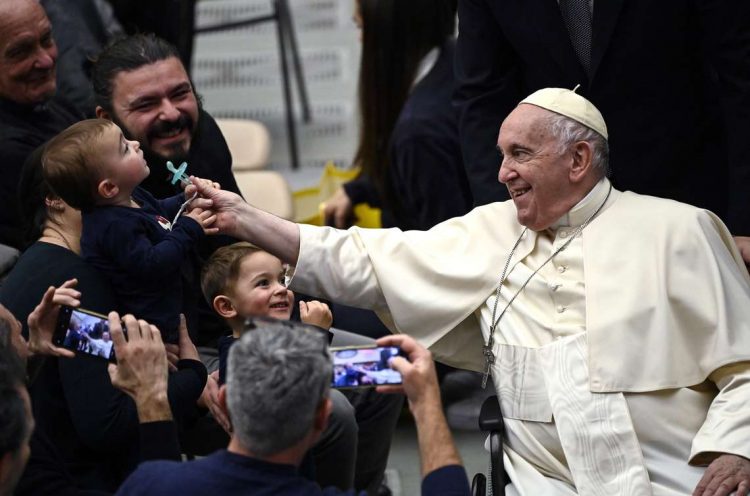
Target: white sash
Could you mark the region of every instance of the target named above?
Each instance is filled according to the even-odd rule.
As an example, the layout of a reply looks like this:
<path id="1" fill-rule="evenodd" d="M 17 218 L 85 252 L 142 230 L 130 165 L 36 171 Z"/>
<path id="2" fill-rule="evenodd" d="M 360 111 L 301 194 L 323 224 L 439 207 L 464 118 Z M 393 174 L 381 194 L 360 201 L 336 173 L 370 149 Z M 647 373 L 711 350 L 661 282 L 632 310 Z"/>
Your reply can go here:
<path id="1" fill-rule="evenodd" d="M 585 332 L 560 339 L 538 349 L 500 345 L 493 373 L 503 415 L 508 418 L 536 422 L 549 422 L 553 416 L 561 444 L 578 493 L 582 496 L 624 494 L 635 496 L 652 495 L 651 485 L 643 460 L 641 449 L 633 427 L 626 401 L 622 393 L 591 393 L 589 387 L 587 345 Z"/>

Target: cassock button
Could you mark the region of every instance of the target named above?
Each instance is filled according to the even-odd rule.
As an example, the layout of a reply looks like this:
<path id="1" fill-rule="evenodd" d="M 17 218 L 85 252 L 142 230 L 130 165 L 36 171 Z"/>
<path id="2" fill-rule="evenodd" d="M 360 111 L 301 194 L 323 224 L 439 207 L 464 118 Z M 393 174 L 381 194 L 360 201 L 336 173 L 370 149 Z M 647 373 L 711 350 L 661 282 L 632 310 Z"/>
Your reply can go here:
<path id="1" fill-rule="evenodd" d="M 559 305 L 561 306 L 557 306 L 557 313 L 563 313 L 566 309 L 566 307 Z"/>
<path id="2" fill-rule="evenodd" d="M 555 291 L 556 291 L 560 288 L 561 284 L 551 283 L 549 285 L 549 289 L 554 292 Z"/>
<path id="3" fill-rule="evenodd" d="M 562 274 L 563 273 L 567 270 L 567 267 L 563 265 L 561 266 L 559 266 L 557 270 L 558 270 L 558 272 Z"/>
<path id="4" fill-rule="evenodd" d="M 559 236 L 562 238 L 567 238 L 569 234 L 568 231 L 564 230 L 560 230 L 559 232 Z"/>

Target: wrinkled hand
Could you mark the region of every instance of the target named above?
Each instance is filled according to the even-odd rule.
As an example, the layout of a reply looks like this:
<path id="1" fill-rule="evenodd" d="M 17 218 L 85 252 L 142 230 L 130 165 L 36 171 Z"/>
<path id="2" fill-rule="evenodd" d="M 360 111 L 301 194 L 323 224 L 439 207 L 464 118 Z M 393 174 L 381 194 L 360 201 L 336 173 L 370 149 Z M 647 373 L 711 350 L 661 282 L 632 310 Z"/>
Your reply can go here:
<path id="1" fill-rule="evenodd" d="M 220 183 L 207 179 L 195 177 L 190 178 L 207 187 L 219 190 L 221 189 Z M 197 189 L 193 181 L 193 183 L 187 185 L 184 189 L 184 195 L 186 200 L 191 198 L 196 193 Z"/>
<path id="2" fill-rule="evenodd" d="M 167 399 L 168 363 L 160 331 L 154 326 L 142 320 L 136 320 L 131 314 L 122 318 L 128 333 L 128 340 L 124 336 L 119 315 L 115 312 L 110 312 L 109 317 L 110 332 L 118 364 L 109 364 L 108 371 L 113 385 L 133 398 L 136 404 L 141 422 L 168 420 L 172 418 Z"/>
<path id="3" fill-rule="evenodd" d="M 339 187 L 333 195 L 329 199 L 324 202 L 323 212 L 325 224 L 334 226 L 341 229 L 345 229 L 353 225 L 356 219 L 353 210 L 353 205 L 351 201 L 343 187 Z"/>
<path id="4" fill-rule="evenodd" d="M 29 336 L 28 349 L 33 354 L 73 358 L 75 355 L 72 351 L 54 346 L 52 340 L 56 327 L 61 304 L 76 308 L 80 305 L 81 293 L 74 289 L 77 283 L 77 279 L 71 279 L 62 284 L 59 288 L 49 287 L 39 303 L 28 317 L 27 322 L 29 330 Z"/>
<path id="5" fill-rule="evenodd" d="M 240 196 L 234 193 L 209 187 L 195 178 L 190 177 L 200 196 L 193 202 L 196 207 L 206 210 L 212 211 L 216 217 L 213 227 L 218 229 L 219 233 L 237 237 L 236 233 L 240 211 L 245 202 Z"/>
<path id="6" fill-rule="evenodd" d="M 407 355 L 408 360 L 400 356 L 396 356 L 390 360 L 391 367 L 402 375 L 403 381 L 402 386 L 378 386 L 376 390 L 383 393 L 404 392 L 408 398 L 410 407 L 414 411 L 425 406 L 440 406 L 440 396 L 435 368 L 431 353 L 408 335 L 398 334 L 377 339 L 377 346 L 398 346 Z"/>
<path id="7" fill-rule="evenodd" d="M 734 239 L 736 245 L 746 265 L 750 268 L 750 237 L 740 236 L 735 236 Z"/>
<path id="8" fill-rule="evenodd" d="M 219 425 L 230 435 L 232 431 L 232 428 L 230 420 L 220 406 L 218 395 L 219 388 L 218 383 L 218 376 L 219 372 L 215 371 L 209 375 L 206 385 L 202 394 L 197 403 L 200 407 L 208 409 Z"/>
<path id="9" fill-rule="evenodd" d="M 332 324 L 332 314 L 327 304 L 315 300 L 307 302 L 301 301 L 299 302 L 300 318 L 302 322 L 320 327 L 328 330 Z"/>
<path id="10" fill-rule="evenodd" d="M 747 496 L 750 489 L 750 460 L 736 455 L 724 454 L 714 460 L 708 467 L 693 493 L 693 496 L 726 496 L 734 492 L 735 496 Z"/>
<path id="11" fill-rule="evenodd" d="M 191 218 L 199 223 L 206 235 L 218 234 L 218 229 L 212 227 L 212 225 L 216 220 L 216 216 L 209 210 L 204 210 L 200 208 L 194 208 L 183 215 Z"/>

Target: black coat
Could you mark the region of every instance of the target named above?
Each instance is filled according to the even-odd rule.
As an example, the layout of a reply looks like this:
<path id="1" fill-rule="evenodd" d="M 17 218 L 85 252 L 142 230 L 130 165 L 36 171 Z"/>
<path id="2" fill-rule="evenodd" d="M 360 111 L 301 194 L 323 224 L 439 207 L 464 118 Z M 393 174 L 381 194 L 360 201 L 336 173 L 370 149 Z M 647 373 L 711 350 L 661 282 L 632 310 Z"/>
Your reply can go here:
<path id="1" fill-rule="evenodd" d="M 25 106 L 0 98 L 0 243 L 23 249 L 25 244 L 24 222 L 20 219 L 18 191 L 18 185 L 23 164 L 35 149 L 69 126 L 84 118 L 72 105 L 60 98 L 55 98 L 43 104 L 32 106 Z"/>
<path id="2" fill-rule="evenodd" d="M 522 98 L 544 87 L 580 88 L 578 92 L 593 102 L 603 114 L 610 134 L 612 181 L 617 188 L 679 200 L 710 209 L 719 215 L 736 234 L 750 234 L 750 211 L 746 195 L 750 182 L 750 2 L 743 0 L 594 0 L 593 21 L 592 77 L 590 81 L 576 57 L 556 0 L 459 0 L 460 30 L 456 62 L 462 150 L 476 205 L 508 198 L 504 187 L 496 182 L 500 159 L 495 147 L 500 123 Z"/>

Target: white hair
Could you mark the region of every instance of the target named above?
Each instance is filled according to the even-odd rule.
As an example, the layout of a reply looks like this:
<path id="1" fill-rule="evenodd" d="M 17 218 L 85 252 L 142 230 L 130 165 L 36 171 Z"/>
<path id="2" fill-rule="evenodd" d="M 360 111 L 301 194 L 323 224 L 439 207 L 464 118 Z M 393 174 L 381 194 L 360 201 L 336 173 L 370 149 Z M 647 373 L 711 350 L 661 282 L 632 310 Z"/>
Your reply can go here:
<path id="1" fill-rule="evenodd" d="M 590 144 L 593 152 L 592 159 L 592 163 L 595 168 L 600 171 L 603 176 L 609 175 L 609 148 L 607 139 L 597 132 L 574 120 L 561 114 L 551 113 L 547 121 L 547 128 L 551 135 L 558 140 L 560 153 L 566 150 L 575 142 L 584 141 Z"/>

